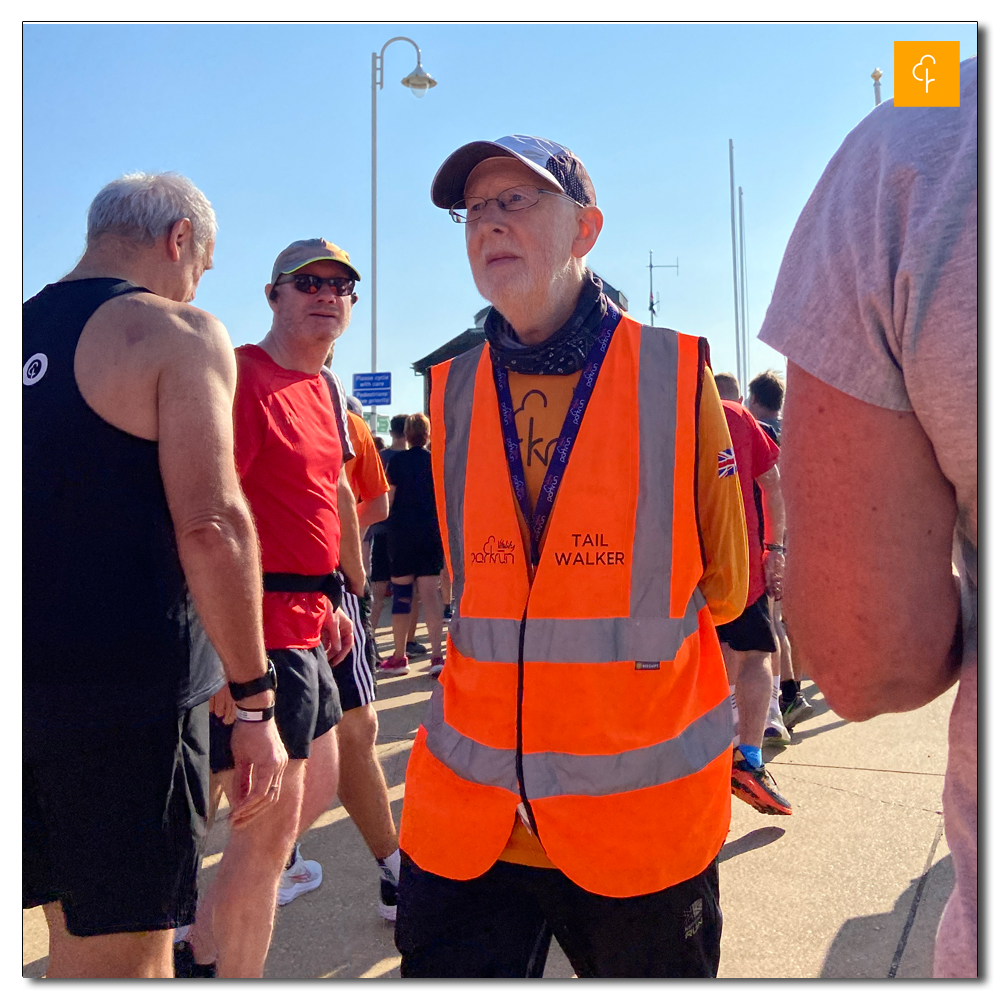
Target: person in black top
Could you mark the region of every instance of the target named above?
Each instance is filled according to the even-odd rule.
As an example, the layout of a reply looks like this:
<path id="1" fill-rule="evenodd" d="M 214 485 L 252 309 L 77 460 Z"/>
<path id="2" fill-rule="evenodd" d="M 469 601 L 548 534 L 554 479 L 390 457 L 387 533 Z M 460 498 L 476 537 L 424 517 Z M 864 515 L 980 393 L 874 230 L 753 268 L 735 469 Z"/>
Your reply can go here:
<path id="1" fill-rule="evenodd" d="M 252 823 L 277 797 L 287 757 L 273 721 L 273 674 L 266 660 L 261 623 L 260 559 L 254 528 L 235 473 L 232 414 L 236 369 L 228 334 L 218 319 L 188 304 L 212 258 L 216 219 L 207 199 L 189 180 L 174 174 L 132 174 L 106 185 L 90 205 L 86 251 L 73 271 L 25 303 L 23 329 L 23 907 L 44 905 L 50 938 L 49 977 L 172 977 L 172 928 L 193 921 L 207 807 L 208 699 L 228 680 L 239 714 L 232 748 L 243 783 L 230 817 L 235 824 Z"/>
<path id="2" fill-rule="evenodd" d="M 387 676 L 407 673 L 406 641 L 415 581 L 424 610 L 431 646 L 430 676 L 437 676 L 442 670 L 441 641 L 443 610 L 438 577 L 445 562 L 438 524 L 430 454 L 426 449 L 430 434 L 430 422 L 423 413 L 408 416 L 405 425 L 406 450 L 393 454 L 385 469 L 390 485 L 390 513 L 386 522 L 393 591 L 393 623 L 394 655 L 380 663 L 380 668 Z"/>

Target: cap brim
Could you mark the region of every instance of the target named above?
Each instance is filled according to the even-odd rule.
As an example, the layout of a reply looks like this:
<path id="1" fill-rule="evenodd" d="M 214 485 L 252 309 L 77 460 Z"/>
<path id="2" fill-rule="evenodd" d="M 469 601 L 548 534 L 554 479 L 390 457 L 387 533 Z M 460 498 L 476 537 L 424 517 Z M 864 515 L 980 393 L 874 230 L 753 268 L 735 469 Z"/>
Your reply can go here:
<path id="1" fill-rule="evenodd" d="M 280 271 L 279 274 L 290 274 L 311 263 L 319 261 L 329 261 L 340 264 L 349 270 L 354 276 L 355 280 L 361 281 L 362 279 L 359 273 L 351 264 L 326 255 L 312 257 L 297 264 L 292 268 Z"/>
<path id="2" fill-rule="evenodd" d="M 496 157 L 510 157 L 522 163 L 543 179 L 555 185 L 559 190 L 563 190 L 562 186 L 550 172 L 499 143 L 488 141 L 475 141 L 460 147 L 447 158 L 438 170 L 432 182 L 431 195 L 433 204 L 440 208 L 449 209 L 463 198 L 466 181 L 474 168 L 484 160 Z"/>

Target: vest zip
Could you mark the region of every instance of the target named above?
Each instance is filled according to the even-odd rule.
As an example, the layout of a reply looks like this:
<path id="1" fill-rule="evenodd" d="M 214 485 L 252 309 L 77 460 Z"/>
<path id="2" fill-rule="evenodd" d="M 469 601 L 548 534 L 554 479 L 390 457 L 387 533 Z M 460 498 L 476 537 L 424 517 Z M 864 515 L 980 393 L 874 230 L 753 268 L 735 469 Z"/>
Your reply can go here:
<path id="1" fill-rule="evenodd" d="M 521 619 L 519 634 L 518 651 L 517 699 L 516 712 L 516 737 L 515 766 L 521 802 L 528 820 L 530 829 L 536 838 L 540 840 L 531 805 L 526 793 L 523 770 L 523 744 L 522 721 L 524 677 L 524 661 L 523 657 L 527 612 L 527 605 Z"/>

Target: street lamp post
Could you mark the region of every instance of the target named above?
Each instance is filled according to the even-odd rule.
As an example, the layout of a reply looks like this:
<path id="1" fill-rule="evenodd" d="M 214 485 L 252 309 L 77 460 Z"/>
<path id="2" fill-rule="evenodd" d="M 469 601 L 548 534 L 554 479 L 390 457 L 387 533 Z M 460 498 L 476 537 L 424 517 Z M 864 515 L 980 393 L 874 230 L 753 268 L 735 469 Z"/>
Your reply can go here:
<path id="1" fill-rule="evenodd" d="M 372 136 L 371 167 L 372 174 L 371 187 L 372 204 L 371 215 L 371 372 L 377 372 L 377 92 L 384 87 L 384 54 L 389 45 L 396 41 L 406 41 L 413 45 L 417 54 L 417 67 L 399 82 L 409 88 L 416 98 L 420 98 L 437 83 L 422 67 L 420 49 L 412 39 L 404 36 L 396 36 L 385 43 L 379 53 L 372 53 L 372 84 L 371 129 Z M 377 433 L 377 408 L 374 404 L 371 411 L 372 433 Z"/>
<path id="2" fill-rule="evenodd" d="M 881 97 L 880 80 L 883 74 L 879 68 L 876 68 L 871 75 L 874 82 L 875 106 L 879 106 L 881 102 Z"/>

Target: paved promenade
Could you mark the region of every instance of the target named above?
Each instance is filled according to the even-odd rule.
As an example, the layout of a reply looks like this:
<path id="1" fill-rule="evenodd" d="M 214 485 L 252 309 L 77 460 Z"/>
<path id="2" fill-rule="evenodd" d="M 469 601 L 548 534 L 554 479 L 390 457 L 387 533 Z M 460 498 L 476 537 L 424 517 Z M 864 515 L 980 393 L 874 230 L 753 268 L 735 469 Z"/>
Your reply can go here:
<path id="1" fill-rule="evenodd" d="M 765 753 L 770 770 L 795 809 L 792 817 L 764 816 L 734 798 L 731 830 L 721 856 L 721 888 L 724 922 L 720 978 L 921 978 L 931 975 L 934 933 L 954 877 L 943 833 L 941 796 L 946 759 L 947 720 L 956 688 L 918 712 L 880 717 L 865 723 L 848 723 L 833 713 L 810 681 L 802 689 L 818 710 L 812 719 L 796 727 L 791 747 Z M 323 863 L 324 885 L 279 911 L 265 974 L 267 978 L 398 978 L 400 958 L 393 945 L 392 928 L 377 916 L 378 871 L 359 834 L 337 801 L 303 839 L 303 855 Z M 379 751 L 397 821 L 402 807 L 406 764 L 413 738 L 435 682 L 427 673 L 429 658 L 422 658 L 408 676 L 379 681 Z M 43 975 L 49 950 L 44 918 L 39 907 L 23 914 L 23 975 Z M 206 886 L 213 877 L 226 839 L 224 824 L 211 832 L 203 872 Z M 571 978 L 573 969 L 554 943 L 544 975 L 553 978 Z M 384 649 L 392 642 L 385 626 L 378 635 Z"/>

